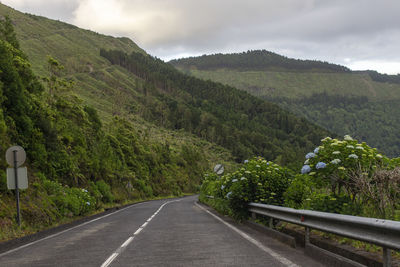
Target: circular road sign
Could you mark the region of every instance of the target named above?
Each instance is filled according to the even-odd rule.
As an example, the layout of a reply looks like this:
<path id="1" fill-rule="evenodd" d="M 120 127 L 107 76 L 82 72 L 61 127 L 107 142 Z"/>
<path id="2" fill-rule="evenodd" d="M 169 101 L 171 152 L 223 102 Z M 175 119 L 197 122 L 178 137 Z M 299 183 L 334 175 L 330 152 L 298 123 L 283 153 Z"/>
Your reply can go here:
<path id="1" fill-rule="evenodd" d="M 26 154 L 24 149 L 20 146 L 13 146 L 6 150 L 6 160 L 9 165 L 14 167 L 14 151 L 16 151 L 16 157 L 17 167 L 21 166 L 25 161 L 26 159 Z"/>
<path id="2" fill-rule="evenodd" d="M 224 168 L 222 164 L 216 164 L 214 168 L 214 172 L 219 175 L 222 175 L 224 172 Z"/>

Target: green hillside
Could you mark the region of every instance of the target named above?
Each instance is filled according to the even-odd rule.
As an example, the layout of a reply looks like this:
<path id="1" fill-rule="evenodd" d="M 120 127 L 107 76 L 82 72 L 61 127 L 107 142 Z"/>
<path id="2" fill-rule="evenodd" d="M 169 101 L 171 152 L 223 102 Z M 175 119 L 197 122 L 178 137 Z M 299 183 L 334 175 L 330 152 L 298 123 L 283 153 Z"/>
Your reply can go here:
<path id="1" fill-rule="evenodd" d="M 96 51 L 103 41 L 105 47 L 144 52 L 127 39 L 115 39 L 79 29 L 63 23 L 20 13 L 0 4 L 0 152 L 3 156 L 7 148 L 14 144 L 22 145 L 27 153 L 27 163 L 29 178 L 29 188 L 21 192 L 22 228 L 15 226 L 15 203 L 13 191 L 7 189 L 5 172 L 7 165 L 4 159 L 0 162 L 0 220 L 0 241 L 13 238 L 100 211 L 106 207 L 118 205 L 129 202 L 158 197 L 173 196 L 196 192 L 203 172 L 217 162 L 222 162 L 229 168 L 234 164 L 230 151 L 184 131 L 171 131 L 147 121 L 136 111 L 140 110 L 135 89 L 141 84 L 139 79 L 121 67 L 113 66 Z M 76 33 L 68 33 L 69 38 L 75 35 L 74 47 L 55 42 L 46 49 L 42 49 L 49 39 L 61 37 L 63 29 L 75 29 Z M 82 51 L 81 55 L 75 55 L 73 50 Z M 19 37 L 31 34 L 31 39 Z M 36 47 L 28 45 L 25 41 L 30 44 L 37 43 Z M 50 31 L 44 33 L 43 27 Z M 32 31 L 26 31 L 32 25 Z M 24 52 L 27 47 L 30 54 Z M 65 59 L 61 55 L 70 55 Z M 86 61 L 79 61 L 83 56 Z"/>
<path id="2" fill-rule="evenodd" d="M 255 155 L 259 155 L 293 167 L 298 165 L 305 152 L 313 148 L 328 132 L 283 110 L 276 105 L 262 100 L 234 88 L 213 82 L 207 82 L 182 74 L 169 65 L 148 55 L 127 38 L 115 38 L 80 29 L 65 23 L 19 12 L 0 4 L 0 42 L 1 46 L 0 95 L 1 114 L 0 118 L 1 154 L 12 144 L 19 144 L 27 150 L 30 187 L 21 196 L 23 224 L 22 229 L 14 228 L 13 194 L 6 188 L 4 171 L 0 172 L 0 208 L 1 240 L 21 235 L 100 210 L 105 207 L 142 199 L 196 192 L 203 172 L 217 162 L 222 162 L 229 168 L 237 162 Z M 1 161 L 2 170 L 6 169 L 6 163 Z"/>
<path id="3" fill-rule="evenodd" d="M 266 51 L 250 51 L 246 53 L 223 55 L 222 54 L 175 60 L 169 62 L 183 72 L 205 80 L 209 79 L 241 89 L 261 98 L 274 102 L 286 109 L 340 135 L 349 134 L 380 149 L 390 156 L 400 156 L 400 119 L 399 115 L 400 97 L 400 85 L 398 81 L 399 75 L 383 75 L 372 71 L 352 72 L 344 67 L 324 62 L 289 59 Z"/>

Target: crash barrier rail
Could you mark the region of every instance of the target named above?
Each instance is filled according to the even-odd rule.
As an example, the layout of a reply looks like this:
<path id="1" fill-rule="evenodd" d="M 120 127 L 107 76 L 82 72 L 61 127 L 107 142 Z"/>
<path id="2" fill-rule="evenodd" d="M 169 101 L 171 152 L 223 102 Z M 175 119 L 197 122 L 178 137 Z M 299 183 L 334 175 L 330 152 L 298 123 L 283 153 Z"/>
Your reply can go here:
<path id="1" fill-rule="evenodd" d="M 269 227 L 273 229 L 273 219 L 276 219 L 306 227 L 305 228 L 305 245 L 310 244 L 310 230 L 313 229 L 367 242 L 383 247 L 383 266 L 391 266 L 391 249 L 396 250 L 400 250 L 400 222 L 396 221 L 370 218 L 337 214 L 307 210 L 298 210 L 290 208 L 256 203 L 250 203 L 248 206 L 253 218 L 255 218 L 256 214 L 269 217 Z"/>

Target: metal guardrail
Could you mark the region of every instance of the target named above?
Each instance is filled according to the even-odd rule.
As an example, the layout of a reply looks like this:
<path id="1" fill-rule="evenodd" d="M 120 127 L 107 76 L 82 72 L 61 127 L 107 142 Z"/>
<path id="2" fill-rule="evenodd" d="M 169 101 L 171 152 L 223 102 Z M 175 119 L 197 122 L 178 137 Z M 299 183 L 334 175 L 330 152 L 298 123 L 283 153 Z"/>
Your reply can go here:
<path id="1" fill-rule="evenodd" d="M 272 227 L 272 218 L 303 226 L 306 228 L 306 245 L 309 244 L 309 233 L 310 229 L 314 229 L 350 238 L 375 244 L 383 247 L 383 262 L 384 266 L 391 266 L 391 249 L 400 250 L 400 222 L 396 221 L 370 218 L 321 212 L 308 210 L 298 210 L 290 208 L 263 204 L 255 203 L 249 203 L 249 211 L 253 214 L 257 214 L 270 217 L 270 227 Z"/>

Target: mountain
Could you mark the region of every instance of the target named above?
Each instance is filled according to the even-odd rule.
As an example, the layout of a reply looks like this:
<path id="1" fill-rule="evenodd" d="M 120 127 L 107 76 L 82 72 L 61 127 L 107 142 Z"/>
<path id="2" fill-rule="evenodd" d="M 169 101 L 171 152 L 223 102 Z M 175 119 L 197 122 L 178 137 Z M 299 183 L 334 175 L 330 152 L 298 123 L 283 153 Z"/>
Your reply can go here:
<path id="1" fill-rule="evenodd" d="M 392 157 L 400 156 L 400 91 L 400 75 L 391 75 L 381 74 L 374 71 L 351 71 L 345 67 L 325 62 L 292 59 L 263 50 L 232 54 L 220 54 L 174 60 L 168 62 L 182 72 L 202 79 L 215 81 L 238 88 L 258 97 L 275 103 L 283 108 L 307 119 L 326 129 L 339 135 L 349 134 L 361 141 L 365 141 Z"/>
<path id="2" fill-rule="evenodd" d="M 6 188 L 5 172 L 1 170 L 0 195 L 0 224 L 4 226 L 0 232 L 1 240 L 37 230 L 55 223 L 93 212 L 103 207 L 140 199 L 194 192 L 200 182 L 202 173 L 218 162 L 226 164 L 228 168 L 249 157 L 259 155 L 293 167 L 298 167 L 305 153 L 314 148 L 328 132 L 303 119 L 299 118 L 275 105 L 232 87 L 209 81 L 203 81 L 181 73 L 168 64 L 149 55 L 129 39 L 106 36 L 76 27 L 62 22 L 20 12 L 0 4 L 0 67 L 0 133 L 1 139 L 0 154 L 12 144 L 19 144 L 27 150 L 30 188 L 21 194 L 22 216 L 26 224 L 21 231 L 13 232 L 13 196 Z M 1 162 L 2 170 L 6 168 L 5 162 Z"/>

